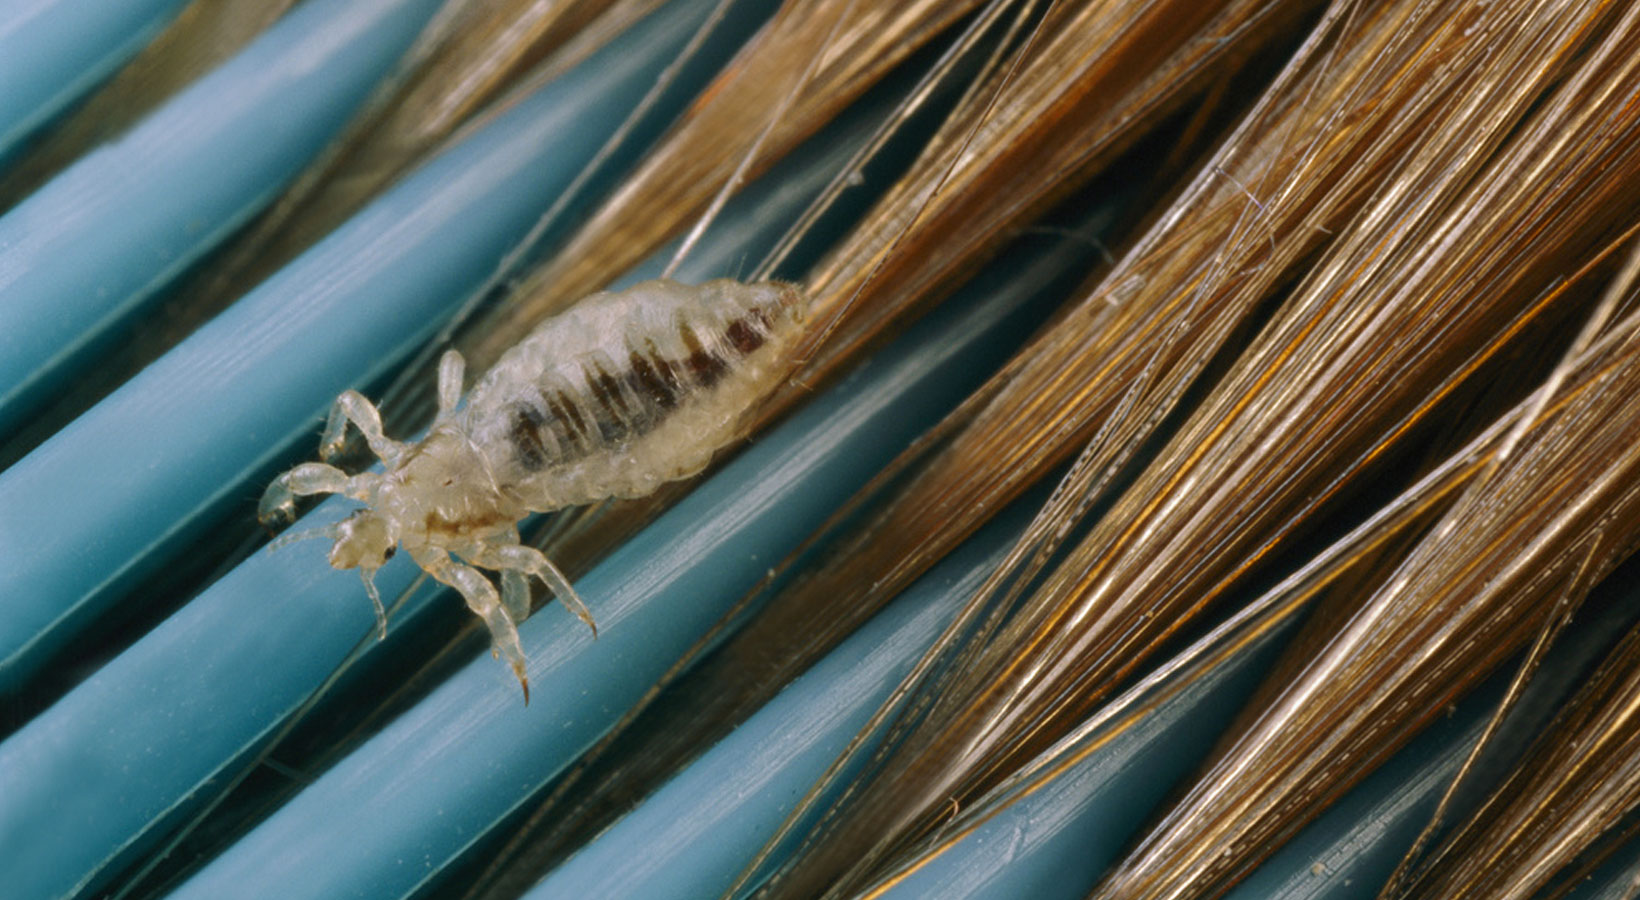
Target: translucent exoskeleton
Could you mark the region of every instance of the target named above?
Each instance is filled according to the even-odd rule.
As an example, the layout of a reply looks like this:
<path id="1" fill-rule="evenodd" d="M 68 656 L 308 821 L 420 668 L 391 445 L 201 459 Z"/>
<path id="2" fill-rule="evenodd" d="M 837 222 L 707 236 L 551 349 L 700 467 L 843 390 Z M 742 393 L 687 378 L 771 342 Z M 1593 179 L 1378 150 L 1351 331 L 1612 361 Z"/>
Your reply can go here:
<path id="1" fill-rule="evenodd" d="M 541 325 L 499 359 L 462 402 L 463 358 L 447 351 L 438 368 L 438 416 L 423 439 L 405 444 L 385 437 L 376 407 L 354 390 L 336 399 L 321 439 L 321 458 L 330 459 L 340 451 L 348 422 L 360 430 L 385 469 L 351 475 L 327 463 L 303 463 L 275 479 L 262 498 L 259 515 L 267 525 L 291 520 L 297 495 L 338 493 L 365 504 L 347 519 L 313 533 L 288 535 L 273 546 L 308 535 L 333 539 L 329 559 L 334 568 L 359 568 L 384 635 L 386 614 L 372 577 L 401 544 L 428 575 L 456 589 L 491 631 L 495 651 L 510 664 L 528 697 L 528 680 L 516 625 L 530 613 L 528 577 L 541 578 L 561 602 L 595 630 L 592 615 L 566 578 L 539 550 L 520 543 L 516 524 L 527 515 L 601 500 L 645 496 L 664 483 L 700 472 L 718 450 L 746 434 L 749 413 L 790 375 L 806 306 L 803 292 L 793 284 L 716 280 L 697 286 L 656 279 L 620 292 L 597 293 Z M 498 571 L 500 590 L 480 569 Z"/>

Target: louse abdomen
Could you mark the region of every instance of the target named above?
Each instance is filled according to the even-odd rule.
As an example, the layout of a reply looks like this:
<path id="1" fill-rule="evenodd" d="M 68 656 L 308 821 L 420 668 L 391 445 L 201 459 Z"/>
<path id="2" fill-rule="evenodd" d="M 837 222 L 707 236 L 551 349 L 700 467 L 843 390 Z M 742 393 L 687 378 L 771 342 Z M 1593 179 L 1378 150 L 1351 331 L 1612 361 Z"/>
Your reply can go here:
<path id="1" fill-rule="evenodd" d="M 548 321 L 502 358 L 474 391 L 468 409 L 470 434 L 507 487 L 534 509 L 549 509 L 612 497 L 643 495 L 667 481 L 697 473 L 718 449 L 742 436 L 745 412 L 783 383 L 795 362 L 791 350 L 805 314 L 802 293 L 792 285 L 719 280 L 693 287 L 660 280 L 589 298 L 568 313 Z"/>

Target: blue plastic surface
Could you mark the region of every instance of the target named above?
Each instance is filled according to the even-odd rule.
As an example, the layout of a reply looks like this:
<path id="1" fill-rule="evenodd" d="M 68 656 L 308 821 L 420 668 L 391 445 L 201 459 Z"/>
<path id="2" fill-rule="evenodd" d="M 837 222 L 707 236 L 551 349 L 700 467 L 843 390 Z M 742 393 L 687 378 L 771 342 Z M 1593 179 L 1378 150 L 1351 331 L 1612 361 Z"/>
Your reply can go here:
<path id="1" fill-rule="evenodd" d="M 640 897 L 651 900 L 719 897 L 727 890 L 800 797 L 816 781 L 1000 561 L 1024 524 L 1023 509 L 991 524 L 902 594 L 887 608 L 646 801 L 554 871 L 527 895 L 528 900 L 549 900 L 556 897 Z"/>
<path id="2" fill-rule="evenodd" d="M 157 34 L 188 0 L 20 0 L 0 8 L 0 165 L 14 152 L 28 136 L 109 75 Z"/>
<path id="3" fill-rule="evenodd" d="M 1114 862 L 1174 785 L 1194 770 L 1264 674 L 1289 629 L 1281 629 L 1252 644 L 1230 660 L 1204 674 L 1181 693 L 1036 792 L 1016 802 L 883 894 L 894 900 L 913 898 L 1014 900 L 1018 898 L 1079 900 L 1090 892 L 1100 875 Z"/>
<path id="4" fill-rule="evenodd" d="M 177 891 L 179 897 L 218 897 L 240 885 L 277 885 L 284 897 L 402 896 L 415 890 L 603 734 L 736 599 L 902 447 L 978 383 L 1041 314 L 1016 292 L 980 284 L 933 314 L 869 364 L 764 436 L 577 584 L 601 625 L 598 641 L 557 604 L 538 612 L 520 629 L 529 664 L 533 703 L 525 709 L 506 667 L 482 656 L 324 775 Z M 355 578 L 332 579 L 332 596 L 303 596 L 298 602 L 360 606 Z M 296 555 L 311 570 L 322 566 L 322 547 Z M 357 635 L 370 619 L 360 607 L 347 634 Z"/>
<path id="5" fill-rule="evenodd" d="M 1517 675 L 1518 661 L 1506 664 L 1441 718 L 1302 830 L 1228 895 L 1226 900 L 1373 900 L 1432 816 L 1438 801 L 1502 699 L 1506 682 Z M 1492 736 L 1493 747 L 1519 752 L 1545 729 L 1594 667 L 1631 628 L 1639 599 L 1633 561 L 1617 571 L 1587 599 L 1579 616 L 1555 640 L 1552 650 L 1525 689 L 1501 730 Z M 1471 795 L 1492 791 L 1507 768 L 1484 756 L 1462 792 Z M 1640 843 L 1606 866 L 1596 878 L 1621 880 L 1640 850 Z M 1448 814 L 1448 826 L 1463 821 L 1471 812 L 1463 807 Z"/>
<path id="6" fill-rule="evenodd" d="M 262 207 L 331 141 L 380 79 L 390 71 L 443 0 L 312 0 L 299 5 L 233 58 L 182 92 L 115 142 L 91 152 L 0 219 L 0 435 L 9 434 L 79 366 L 95 365 L 95 350 L 163 286 Z"/>
<path id="7" fill-rule="evenodd" d="M 575 70 L 526 99 L 417 171 L 324 240 L 0 476 L 0 597 L 0 693 L 15 689 L 130 583 L 188 546 L 226 506 L 255 495 L 262 485 L 249 483 L 299 440 L 311 447 L 318 416 L 342 388 L 369 383 L 427 338 L 468 292 L 484 281 L 655 80 L 713 5 L 705 0 L 688 0 L 666 6 Z M 745 12 L 718 40 L 738 41 L 759 21 Z"/>
<path id="8" fill-rule="evenodd" d="M 0 853 L 21 855 L 30 826 L 83 818 L 68 865 L 93 865 L 99 874 L 146 847 L 215 790 L 372 626 L 357 580 L 295 550 L 276 555 L 258 554 L 51 709 L 40 721 L 0 747 L 0 771 L 15 772 L 41 787 L 0 801 Z M 776 239 L 770 225 L 794 219 L 885 110 L 867 110 L 821 151 L 802 150 L 733 200 L 678 273 L 681 278 L 696 280 L 741 264 Z M 423 590 L 394 621 L 389 641 L 372 646 L 371 652 L 392 652 L 400 628 L 415 621 L 431 592 Z M 383 572 L 377 581 L 391 597 L 410 583 L 411 570 L 402 560 Z M 115 748 L 96 746 L 110 732 L 133 737 Z M 239 330 L 211 332 L 222 341 L 238 340 Z M 48 880 L 54 873 L 29 869 L 21 874 Z M 61 857 L 47 852 L 41 869 L 61 862 Z M 263 630 L 284 630 L 282 638 L 263 640 Z M 152 743 L 132 750 L 144 732 Z M 336 515 L 337 503 L 315 514 Z M 284 599 L 311 597 L 311 606 Z M 232 355 L 232 345 L 219 347 L 218 355 Z M 157 391 L 170 385 L 162 379 L 151 386 Z M 239 716 L 216 712 L 212 703 Z"/>
<path id="9" fill-rule="evenodd" d="M 0 478 L 0 696 L 24 683 L 136 581 L 177 557 L 229 507 L 245 508 L 265 470 L 294 444 L 311 449 L 318 413 L 340 388 L 373 383 L 417 347 L 512 248 L 668 63 L 715 0 L 677 0 L 585 65 L 508 111 L 427 166 Z M 978 380 L 1031 318 L 1012 299 L 980 298 L 1007 280 L 995 275 L 911 338 L 771 435 L 582 582 L 605 633 L 596 643 L 556 604 L 525 625 L 536 705 L 525 711 L 506 667 L 482 657 L 181 887 L 176 896 L 405 896 L 420 890 L 606 730 L 723 609 L 889 454 Z M 38 399 L 190 262 L 263 204 L 323 146 L 441 0 L 305 0 L 280 26 L 110 147 L 93 154 L 0 221 L 0 435 L 13 429 Z M 0 896 L 29 898 L 88 893 L 160 839 L 239 767 L 375 623 L 356 575 L 329 570 L 316 543 L 248 560 L 0 747 Z M 549 876 L 529 897 L 716 897 L 990 567 L 1013 522 L 991 526 L 704 756 Z M 895 897 L 1082 897 L 1205 752 L 1275 652 L 1270 645 L 1227 666 L 1038 794 L 1006 812 L 891 891 Z M 1476 695 L 1358 786 L 1226 895 L 1229 900 L 1350 900 L 1372 898 L 1424 822 L 1494 698 Z M 23 0 L 0 8 L 0 165 L 26 135 L 115 69 L 172 17 L 184 0 Z M 862 131 L 831 126 L 817 158 L 782 165 L 726 210 L 677 276 L 686 281 L 747 271 Z M 1572 895 L 1575 900 L 1619 900 L 1640 877 L 1640 842 L 1631 842 Z M 707 51 L 723 59 L 774 3 L 747 0 Z M 432 604 L 459 604 L 454 596 L 425 588 L 394 622 L 395 640 Z M 401 558 L 377 579 L 391 598 L 416 574 Z M 299 527 L 339 517 L 350 504 L 329 502 Z M 621 281 L 658 275 L 669 249 Z M 995 343 L 982 332 L 1004 315 L 1011 336 Z M 853 190 L 844 203 L 867 203 L 873 191 Z"/>
<path id="10" fill-rule="evenodd" d="M 1374 900 L 1431 816 L 1441 795 L 1462 764 L 1496 702 L 1495 692 L 1483 698 L 1470 697 L 1454 716 L 1441 721 L 1402 750 L 1297 835 L 1227 895 L 1227 900 Z"/>

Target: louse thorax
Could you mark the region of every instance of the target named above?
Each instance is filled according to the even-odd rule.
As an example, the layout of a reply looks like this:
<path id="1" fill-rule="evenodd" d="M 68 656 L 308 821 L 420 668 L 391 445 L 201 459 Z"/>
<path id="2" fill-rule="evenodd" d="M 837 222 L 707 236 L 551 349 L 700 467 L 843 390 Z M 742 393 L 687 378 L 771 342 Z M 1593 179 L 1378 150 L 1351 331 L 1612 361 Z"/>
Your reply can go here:
<path id="1" fill-rule="evenodd" d="M 376 513 L 389 521 L 392 532 L 411 549 L 427 546 L 448 548 L 508 531 L 526 511 L 485 475 L 487 468 L 483 458 L 458 422 L 446 422 L 435 425 L 423 439 L 411 447 L 402 459 L 384 475 L 369 506 Z"/>

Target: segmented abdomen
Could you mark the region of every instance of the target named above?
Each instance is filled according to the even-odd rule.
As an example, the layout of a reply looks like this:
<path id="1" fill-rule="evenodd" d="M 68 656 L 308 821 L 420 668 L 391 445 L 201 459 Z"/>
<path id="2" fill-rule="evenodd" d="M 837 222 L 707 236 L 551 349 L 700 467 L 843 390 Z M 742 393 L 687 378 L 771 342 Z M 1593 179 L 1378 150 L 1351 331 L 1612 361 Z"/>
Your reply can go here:
<path id="1" fill-rule="evenodd" d="M 593 295 L 566 313 L 547 321 L 503 356 L 470 394 L 464 426 L 502 488 L 532 509 L 546 510 L 608 498 L 645 495 L 664 482 L 697 473 L 718 449 L 742 435 L 744 413 L 785 380 L 793 364 L 790 351 L 805 312 L 802 294 L 794 285 L 716 280 L 695 287 L 662 280 L 642 283 L 625 291 Z"/>

